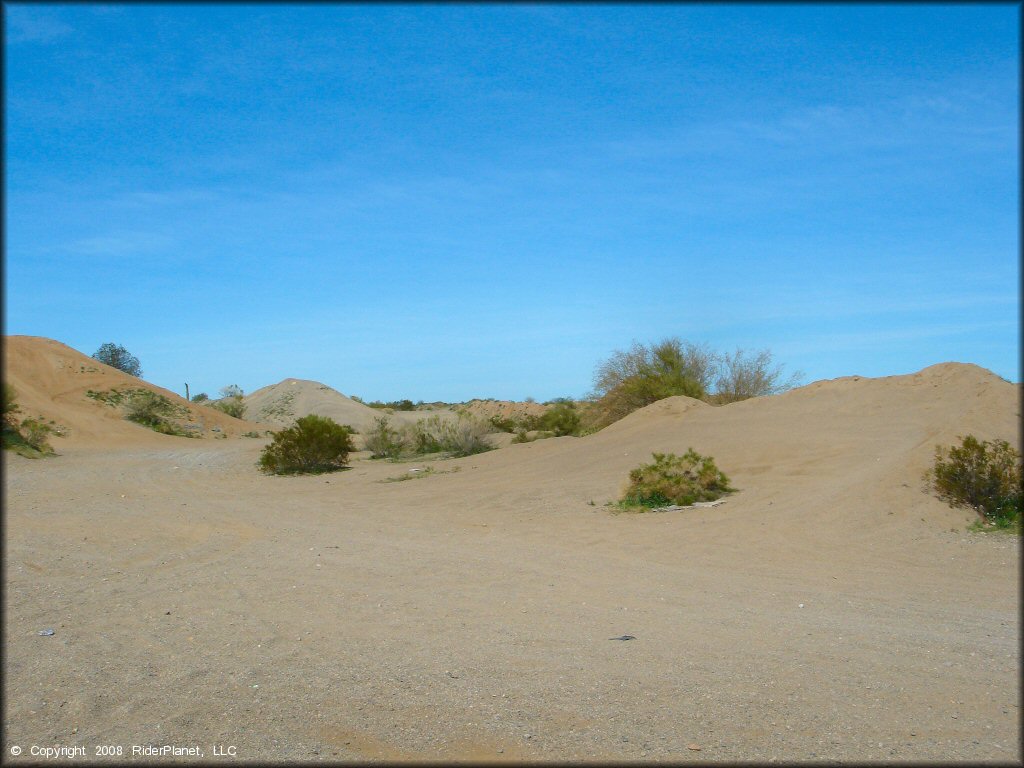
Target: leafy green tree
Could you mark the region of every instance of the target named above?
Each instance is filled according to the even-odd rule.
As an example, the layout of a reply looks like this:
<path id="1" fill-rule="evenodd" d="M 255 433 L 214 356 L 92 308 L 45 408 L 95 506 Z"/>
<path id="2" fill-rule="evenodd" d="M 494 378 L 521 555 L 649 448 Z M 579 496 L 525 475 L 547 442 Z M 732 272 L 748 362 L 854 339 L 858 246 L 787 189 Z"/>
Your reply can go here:
<path id="1" fill-rule="evenodd" d="M 91 356 L 99 361 L 133 376 L 142 378 L 142 371 L 140 361 L 123 346 L 110 342 L 106 342 Z"/>

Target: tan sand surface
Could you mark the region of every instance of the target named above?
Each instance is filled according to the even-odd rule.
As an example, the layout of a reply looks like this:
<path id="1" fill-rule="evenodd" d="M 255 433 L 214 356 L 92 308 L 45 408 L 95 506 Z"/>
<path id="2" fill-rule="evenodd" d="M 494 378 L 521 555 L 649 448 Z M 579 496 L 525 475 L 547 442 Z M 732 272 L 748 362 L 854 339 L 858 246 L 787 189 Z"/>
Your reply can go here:
<path id="1" fill-rule="evenodd" d="M 74 434 L 53 442 L 61 456 L 40 461 L 5 455 L 5 745 L 198 745 L 209 759 L 215 745 L 235 745 L 238 760 L 644 761 L 835 760 L 1019 761 L 1019 538 L 966 532 L 971 516 L 924 494 L 920 479 L 936 445 L 966 434 L 1019 442 L 1020 389 L 975 366 L 947 363 L 905 376 L 825 380 L 782 395 L 715 407 L 682 397 L 661 401 L 592 436 L 535 441 L 457 460 L 387 463 L 355 455 L 351 469 L 330 475 L 283 478 L 260 475 L 253 466 L 265 439 L 183 440 L 80 414 L 59 375 L 7 342 L 7 377 L 26 388 L 25 402 L 67 421 Z M 740 491 L 719 507 L 672 513 L 616 514 L 605 503 L 618 498 L 629 470 L 659 452 L 691 448 L 712 455 Z M 429 466 L 437 472 L 405 482 L 383 482 Z"/>

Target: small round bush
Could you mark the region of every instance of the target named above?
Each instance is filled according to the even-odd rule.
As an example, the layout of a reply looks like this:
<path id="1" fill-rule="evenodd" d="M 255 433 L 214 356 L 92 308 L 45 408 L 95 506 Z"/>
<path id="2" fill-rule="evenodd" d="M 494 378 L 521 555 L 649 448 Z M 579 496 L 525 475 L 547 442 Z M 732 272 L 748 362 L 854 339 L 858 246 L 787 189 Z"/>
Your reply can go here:
<path id="1" fill-rule="evenodd" d="M 948 451 L 936 446 L 934 466 L 925 473 L 925 481 L 939 498 L 954 506 L 970 507 L 978 513 L 982 521 L 1000 527 L 1008 527 L 1019 524 L 1022 502 L 1021 493 L 1022 471 L 1020 453 L 1005 440 L 980 441 L 972 435 L 966 435 L 958 447 L 950 447 Z"/>
<path id="2" fill-rule="evenodd" d="M 555 436 L 564 436 L 577 434 L 580 428 L 581 417 L 576 408 L 574 403 L 568 400 L 556 401 L 540 419 L 539 429 L 553 432 Z"/>
<path id="3" fill-rule="evenodd" d="M 713 501 L 734 490 L 730 487 L 728 478 L 716 466 L 712 457 L 701 456 L 691 448 L 683 455 L 653 453 L 654 462 L 631 470 L 629 477 L 629 485 L 622 502 L 626 506 L 658 507 L 668 505 L 687 506 L 699 501 Z"/>
<path id="4" fill-rule="evenodd" d="M 266 473 L 280 474 L 319 473 L 340 470 L 347 465 L 349 453 L 354 449 L 348 429 L 329 418 L 312 414 L 298 419 L 293 426 L 274 434 L 272 442 L 264 448 L 257 465 Z"/>

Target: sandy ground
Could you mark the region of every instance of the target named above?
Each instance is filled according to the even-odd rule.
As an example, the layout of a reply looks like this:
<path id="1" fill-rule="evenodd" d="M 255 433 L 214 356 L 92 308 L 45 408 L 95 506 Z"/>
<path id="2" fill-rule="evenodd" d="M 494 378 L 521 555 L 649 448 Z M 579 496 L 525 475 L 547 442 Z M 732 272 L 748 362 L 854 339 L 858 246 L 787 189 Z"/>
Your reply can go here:
<path id="1" fill-rule="evenodd" d="M 820 382 L 784 395 L 715 408 L 682 397 L 662 401 L 595 435 L 514 445 L 470 458 L 393 464 L 355 455 L 351 469 L 333 475 L 283 478 L 260 475 L 254 465 L 265 439 L 183 439 L 138 430 L 134 441 L 80 435 L 53 441 L 61 455 L 44 461 L 5 455 L 5 760 L 24 763 L 31 745 L 99 746 L 198 746 L 206 758 L 232 745 L 241 761 L 638 761 L 834 760 L 1020 761 L 1019 538 L 966 532 L 970 516 L 928 497 L 919 482 L 934 446 L 964 433 L 1018 440 L 1019 389 L 973 366 L 943 365 L 912 376 Z M 740 490 L 720 507 L 676 513 L 616 515 L 606 503 L 618 497 L 629 470 L 659 450 L 687 450 L 711 453 Z M 429 465 L 437 472 L 405 482 L 383 482 Z"/>

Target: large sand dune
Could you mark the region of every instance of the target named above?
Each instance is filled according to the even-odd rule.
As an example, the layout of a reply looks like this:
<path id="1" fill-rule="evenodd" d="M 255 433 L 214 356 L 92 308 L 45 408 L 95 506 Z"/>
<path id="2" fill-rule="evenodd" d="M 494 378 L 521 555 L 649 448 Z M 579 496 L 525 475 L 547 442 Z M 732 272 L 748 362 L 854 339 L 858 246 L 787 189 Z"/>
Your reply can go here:
<path id="1" fill-rule="evenodd" d="M 593 435 L 515 445 L 468 458 L 431 462 L 436 474 L 388 483 L 428 464 L 373 462 L 358 456 L 349 470 L 334 475 L 284 478 L 259 475 L 253 465 L 264 440 L 171 438 L 80 415 L 45 356 L 7 351 L 7 373 L 29 404 L 73 425 L 77 438 L 54 442 L 61 456 L 43 461 L 5 455 L 6 595 L 5 744 L 199 745 L 210 758 L 214 744 L 233 744 L 243 760 L 827 760 L 1019 761 L 1019 539 L 966 532 L 971 515 L 935 500 L 920 485 L 935 448 L 967 433 L 1019 443 L 1020 389 L 975 366 L 947 362 L 908 376 L 824 380 L 781 395 L 716 408 L 681 396 L 656 403 Z M 619 496 L 628 471 L 658 452 L 690 448 L 712 455 L 740 491 L 719 507 L 678 513 L 615 514 L 605 504 Z"/>

